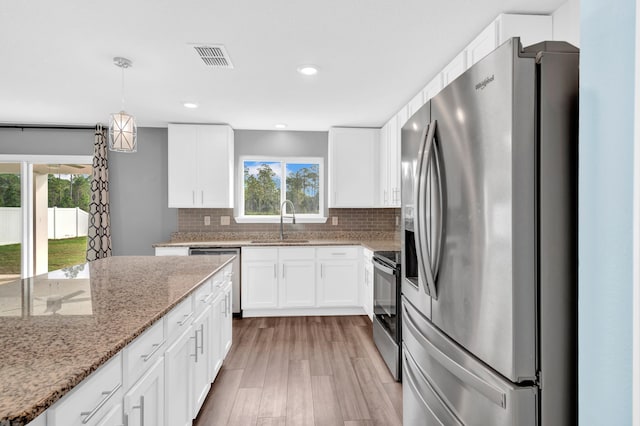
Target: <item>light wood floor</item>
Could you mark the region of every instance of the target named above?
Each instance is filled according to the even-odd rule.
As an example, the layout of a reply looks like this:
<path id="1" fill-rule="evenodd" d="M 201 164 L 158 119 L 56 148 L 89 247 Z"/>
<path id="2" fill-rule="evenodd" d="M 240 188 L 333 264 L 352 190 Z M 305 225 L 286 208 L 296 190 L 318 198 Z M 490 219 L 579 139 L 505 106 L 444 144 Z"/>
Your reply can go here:
<path id="1" fill-rule="evenodd" d="M 340 317 L 296 317 L 236 319 L 233 323 L 233 345 L 194 425 L 198 426 L 211 425 L 296 425 L 338 425 L 343 426 L 402 425 L 402 386 L 394 381 L 373 343 L 371 322 L 367 316 L 344 316 Z"/>

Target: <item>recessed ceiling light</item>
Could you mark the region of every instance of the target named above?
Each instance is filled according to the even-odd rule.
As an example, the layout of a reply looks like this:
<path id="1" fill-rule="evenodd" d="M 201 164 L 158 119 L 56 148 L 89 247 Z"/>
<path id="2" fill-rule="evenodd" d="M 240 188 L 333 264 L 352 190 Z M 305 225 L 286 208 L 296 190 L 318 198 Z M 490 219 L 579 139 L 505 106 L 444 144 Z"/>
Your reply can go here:
<path id="1" fill-rule="evenodd" d="M 308 65 L 302 65 L 297 68 L 297 71 L 301 74 L 307 76 L 312 76 L 317 74 L 318 72 L 318 67 L 315 65 L 306 64 Z"/>
<path id="2" fill-rule="evenodd" d="M 183 105 L 186 109 L 187 108 L 193 109 L 198 108 L 199 105 L 197 103 L 191 102 L 184 102 Z"/>
<path id="3" fill-rule="evenodd" d="M 287 125 L 283 123 L 278 123 L 277 125 L 276 123 L 274 127 L 278 129 L 283 129 L 287 128 Z"/>

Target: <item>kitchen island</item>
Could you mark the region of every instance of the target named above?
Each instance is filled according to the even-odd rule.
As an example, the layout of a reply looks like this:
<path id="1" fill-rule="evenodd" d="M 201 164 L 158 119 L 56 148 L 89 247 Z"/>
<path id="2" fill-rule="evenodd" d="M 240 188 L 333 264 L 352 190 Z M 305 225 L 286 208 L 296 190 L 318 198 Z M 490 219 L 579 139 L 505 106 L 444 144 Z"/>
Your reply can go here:
<path id="1" fill-rule="evenodd" d="M 198 288 L 232 260 L 234 256 L 154 257 L 149 256 L 127 257 L 107 258 L 26 279 L 14 281 L 0 286 L 0 419 L 0 425 L 23 425 L 33 420 L 100 367 L 118 354 L 129 344 L 164 317 Z"/>

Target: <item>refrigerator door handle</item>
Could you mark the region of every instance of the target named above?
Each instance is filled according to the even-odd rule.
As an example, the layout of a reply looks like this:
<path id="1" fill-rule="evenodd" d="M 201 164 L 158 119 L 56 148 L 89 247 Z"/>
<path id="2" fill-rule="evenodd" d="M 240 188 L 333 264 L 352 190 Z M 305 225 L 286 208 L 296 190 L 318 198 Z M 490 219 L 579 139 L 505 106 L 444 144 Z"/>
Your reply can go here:
<path id="1" fill-rule="evenodd" d="M 404 377 L 415 396 L 430 413 L 433 417 L 439 421 L 441 425 L 450 425 L 463 426 L 463 424 L 452 411 L 447 404 L 432 386 L 430 380 L 425 377 L 415 363 L 406 348 L 403 348 L 403 356 L 405 365 L 404 372 Z M 424 398 L 430 395 L 443 410 L 436 410 L 441 413 L 436 413 Z M 418 379 L 415 377 L 414 370 L 423 377 L 421 381 L 426 389 L 430 393 L 421 392 L 417 385 Z M 444 413 L 448 418 L 442 419 Z"/>
<path id="2" fill-rule="evenodd" d="M 437 219 L 438 223 L 436 237 L 434 244 L 433 250 L 435 253 L 434 262 L 432 266 L 432 274 L 434 282 L 437 280 L 442 252 L 442 246 L 445 227 L 446 197 L 446 193 L 445 182 L 442 175 L 441 158 L 439 154 L 439 149 L 436 143 L 436 138 L 435 131 L 437 127 L 435 119 L 434 121 L 434 134 L 430 143 L 429 164 L 431 164 L 431 158 L 432 158 L 436 174 L 438 197 L 438 212 Z"/>
<path id="3" fill-rule="evenodd" d="M 437 294 L 432 266 L 431 250 L 429 246 L 429 237 L 426 224 L 427 213 L 426 203 L 424 199 L 424 194 L 426 190 L 427 179 L 433 150 L 433 142 L 438 121 L 434 120 L 429 125 L 426 130 L 426 135 L 423 140 L 419 155 L 418 180 L 416 187 L 416 219 L 415 224 L 417 261 L 419 268 L 419 272 L 422 272 L 427 285 L 427 292 L 432 298 L 437 300 Z"/>
<path id="4" fill-rule="evenodd" d="M 484 380 L 471 372 L 450 358 L 433 344 L 419 331 L 419 327 L 414 321 L 405 303 L 403 303 L 404 317 L 404 324 L 406 328 L 429 354 L 429 355 L 463 383 L 466 383 L 481 393 L 488 399 L 503 408 L 506 408 L 506 394 L 499 389 Z"/>

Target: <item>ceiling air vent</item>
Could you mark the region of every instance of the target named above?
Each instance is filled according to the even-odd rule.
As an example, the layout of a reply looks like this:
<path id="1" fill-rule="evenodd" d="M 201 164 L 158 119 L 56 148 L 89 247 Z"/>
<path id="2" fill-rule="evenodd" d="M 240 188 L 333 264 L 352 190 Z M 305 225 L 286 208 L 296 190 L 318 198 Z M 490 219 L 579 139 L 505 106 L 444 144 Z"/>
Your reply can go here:
<path id="1" fill-rule="evenodd" d="M 206 65 L 210 67 L 223 68 L 233 68 L 233 64 L 232 64 L 228 54 L 224 46 L 220 45 L 206 45 L 204 46 L 194 46 L 194 48 L 200 57 Z"/>

